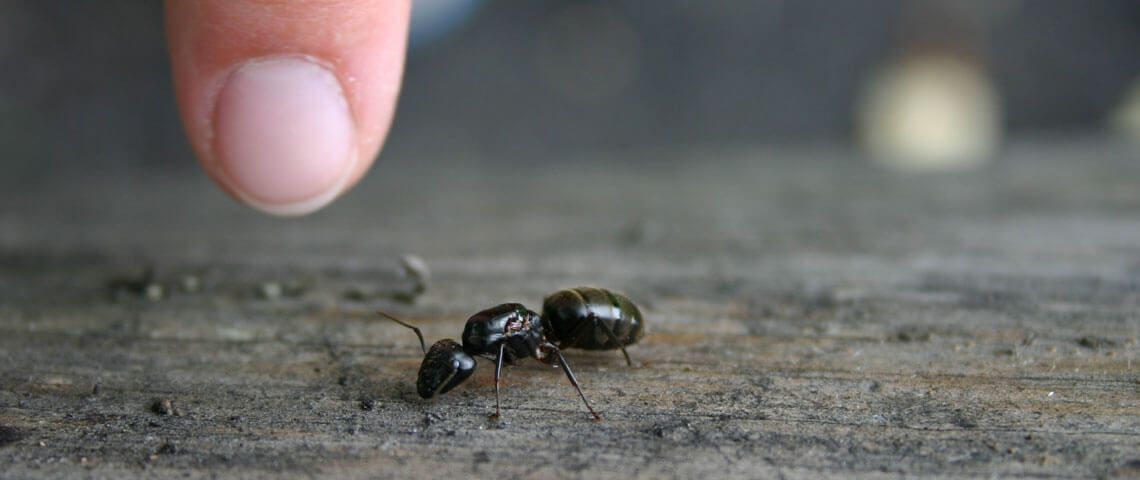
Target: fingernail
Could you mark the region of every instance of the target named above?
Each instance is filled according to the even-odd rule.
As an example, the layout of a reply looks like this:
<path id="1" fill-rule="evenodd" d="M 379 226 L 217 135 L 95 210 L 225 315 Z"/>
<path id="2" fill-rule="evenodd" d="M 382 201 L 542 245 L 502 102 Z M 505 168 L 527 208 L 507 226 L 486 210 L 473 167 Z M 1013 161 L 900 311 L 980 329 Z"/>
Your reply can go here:
<path id="1" fill-rule="evenodd" d="M 213 154 L 218 172 L 231 189 L 246 202 L 266 212 L 282 215 L 301 215 L 321 208 L 337 197 L 345 187 L 356 160 L 356 143 L 354 123 L 342 89 L 336 77 L 322 65 L 303 57 L 280 57 L 249 61 L 232 72 L 218 93 L 213 118 Z"/>

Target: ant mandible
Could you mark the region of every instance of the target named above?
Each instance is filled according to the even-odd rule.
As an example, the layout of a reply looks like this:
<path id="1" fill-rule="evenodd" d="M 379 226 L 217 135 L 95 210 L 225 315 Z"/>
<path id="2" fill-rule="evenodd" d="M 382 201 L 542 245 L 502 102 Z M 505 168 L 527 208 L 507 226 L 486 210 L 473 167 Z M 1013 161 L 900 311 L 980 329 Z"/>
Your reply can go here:
<path id="1" fill-rule="evenodd" d="M 417 392 L 424 399 L 448 392 L 471 376 L 476 366 L 476 356 L 496 359 L 495 380 L 496 408 L 493 419 L 500 418 L 500 378 L 504 362 L 510 364 L 520 358 L 529 357 L 546 364 L 560 366 L 596 421 L 602 418 L 590 405 L 582 391 L 569 363 L 562 354 L 561 348 L 577 348 L 588 350 L 621 350 L 628 365 L 633 366 L 625 347 L 637 342 L 644 334 L 644 320 L 637 306 L 624 295 L 602 288 L 578 287 L 558 291 L 544 298 L 542 317 L 518 303 L 505 303 L 476 313 L 467 320 L 462 336 L 462 344 L 450 339 L 439 340 L 428 350 L 420 329 L 383 312 L 378 314 L 415 331 L 425 355 L 418 373 Z"/>

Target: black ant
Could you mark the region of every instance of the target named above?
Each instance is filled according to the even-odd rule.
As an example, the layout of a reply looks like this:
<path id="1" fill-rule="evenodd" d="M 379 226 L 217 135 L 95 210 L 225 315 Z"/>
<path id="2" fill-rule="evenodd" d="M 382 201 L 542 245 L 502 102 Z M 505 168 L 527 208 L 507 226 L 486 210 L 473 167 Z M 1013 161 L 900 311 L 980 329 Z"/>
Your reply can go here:
<path id="1" fill-rule="evenodd" d="M 495 378 L 496 410 L 493 419 L 500 418 L 499 394 L 501 373 L 504 362 L 512 365 L 518 358 L 531 357 L 544 364 L 560 366 L 596 421 L 602 417 L 592 408 L 582 391 L 569 363 L 560 350 L 564 348 L 578 348 L 588 350 L 606 350 L 621 349 L 628 365 L 633 366 L 625 347 L 637 342 L 644 335 L 644 320 L 637 306 L 624 295 L 600 288 L 579 287 L 555 292 L 544 299 L 542 317 L 518 303 L 506 303 L 476 313 L 467 320 L 462 336 L 462 345 L 451 339 L 438 340 L 429 350 L 419 329 L 383 312 L 379 314 L 413 330 L 418 337 L 425 356 L 418 373 L 417 392 L 424 399 L 448 392 L 471 376 L 476 366 L 475 355 L 496 360 Z"/>

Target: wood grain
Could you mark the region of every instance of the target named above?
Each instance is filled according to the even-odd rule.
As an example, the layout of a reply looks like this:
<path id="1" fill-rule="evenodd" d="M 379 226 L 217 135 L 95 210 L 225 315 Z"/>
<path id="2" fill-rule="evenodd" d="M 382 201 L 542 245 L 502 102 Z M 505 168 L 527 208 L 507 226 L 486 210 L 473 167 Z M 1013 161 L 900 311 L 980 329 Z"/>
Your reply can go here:
<path id="1" fill-rule="evenodd" d="M 262 218 L 222 198 L 201 176 L 129 171 L 109 178 L 4 179 L 0 202 L 0 477 L 312 476 L 426 478 L 683 478 L 967 476 L 1126 477 L 1140 473 L 1140 161 L 1133 152 L 1098 139 L 1021 142 L 982 172 L 903 176 L 867 166 L 846 151 L 822 149 L 625 151 L 531 162 L 398 159 L 383 165 L 372 179 L 327 212 L 296 221 Z M 494 403 L 491 361 L 484 361 L 469 383 L 434 401 L 421 401 L 413 387 L 421 355 L 413 334 L 374 315 L 381 308 L 421 325 L 430 340 L 458 336 L 468 315 L 499 302 L 518 301 L 537 308 L 548 292 L 579 284 L 622 290 L 641 305 L 651 327 L 647 338 L 629 351 L 638 365 L 628 369 L 617 352 L 575 352 L 569 357 L 604 422 L 593 422 L 561 374 L 533 361 L 509 368 L 503 399 L 505 422 L 489 422 Z M 430 285 L 415 301 L 400 300 L 415 284 L 399 267 L 406 253 L 420 254 L 432 270 Z"/>

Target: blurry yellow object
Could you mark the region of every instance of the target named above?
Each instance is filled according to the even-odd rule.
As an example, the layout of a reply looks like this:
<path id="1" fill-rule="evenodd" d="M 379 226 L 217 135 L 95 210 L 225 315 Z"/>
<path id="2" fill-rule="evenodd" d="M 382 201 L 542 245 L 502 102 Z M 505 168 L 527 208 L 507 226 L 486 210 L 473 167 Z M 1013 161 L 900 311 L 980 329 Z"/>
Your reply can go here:
<path id="1" fill-rule="evenodd" d="M 1137 79 L 1132 85 L 1121 101 L 1115 109 L 1110 120 L 1113 128 L 1116 132 L 1137 145 L 1140 145 L 1140 79 Z"/>
<path id="2" fill-rule="evenodd" d="M 946 55 L 910 56 L 883 70 L 866 86 L 858 113 L 858 126 L 863 144 L 873 158 L 892 168 L 927 171 L 962 170 L 980 166 L 992 158 L 999 145 L 1001 137 L 1001 114 L 997 93 L 980 66 Z"/>

